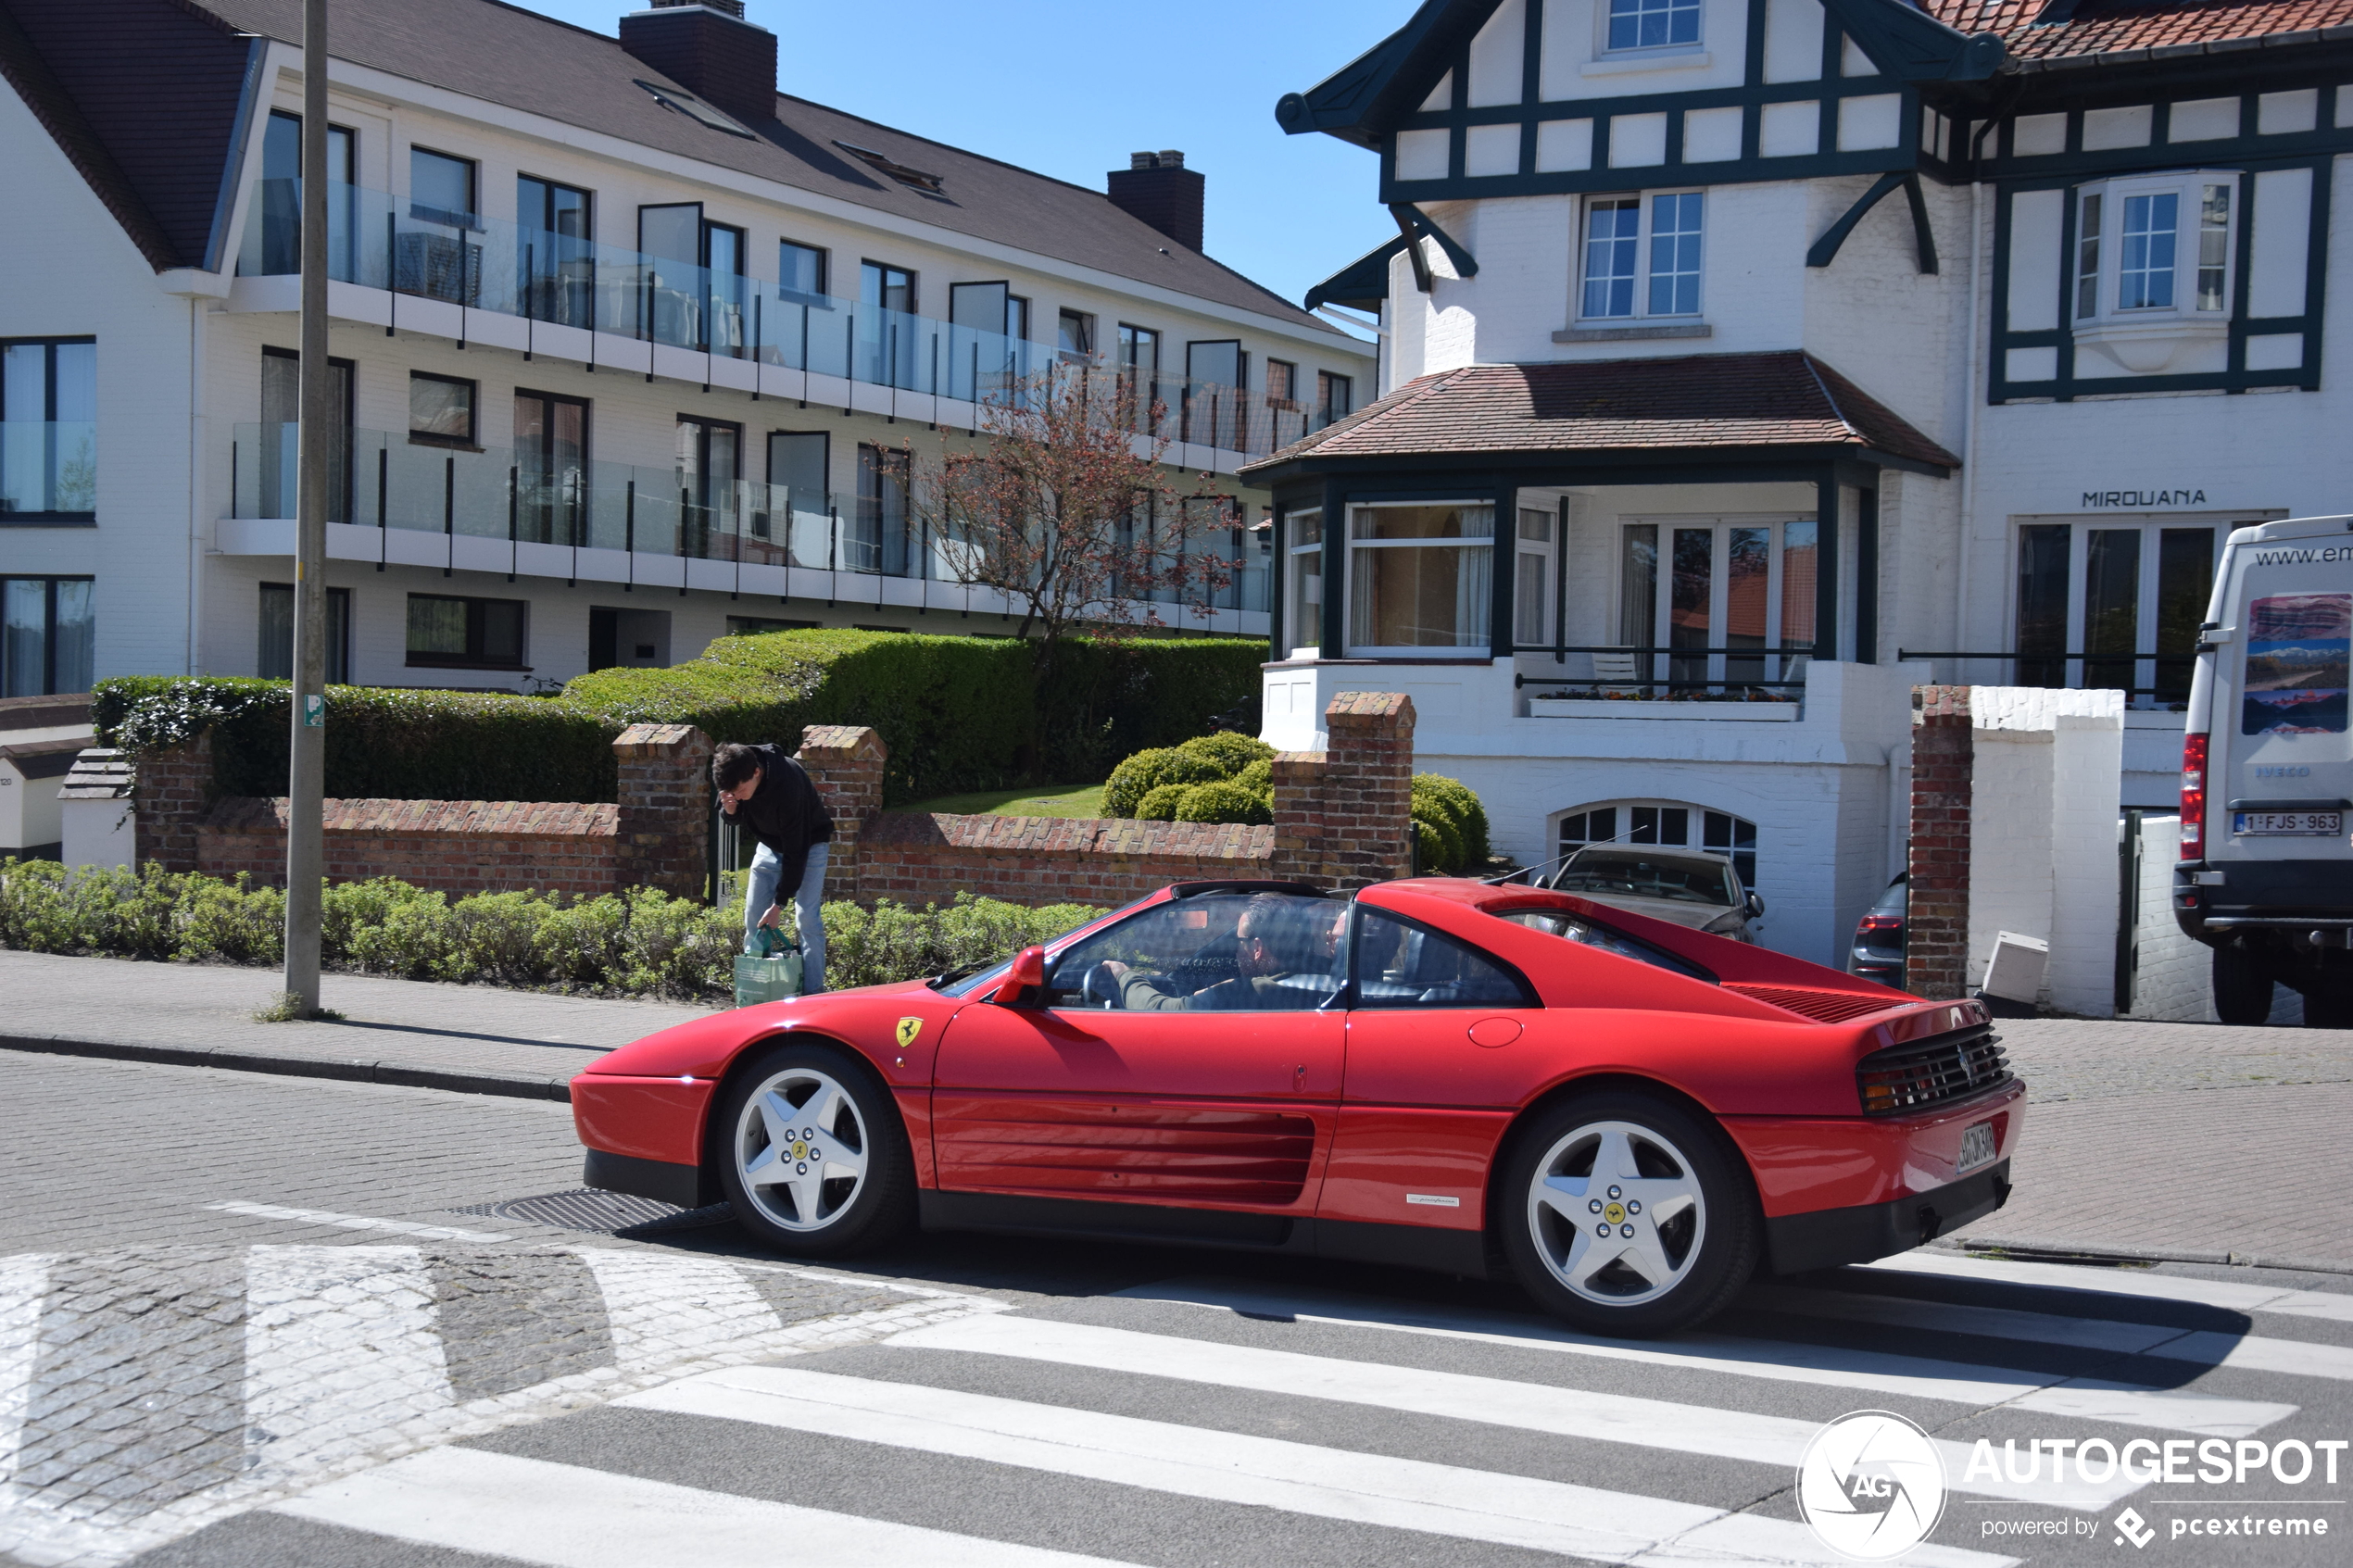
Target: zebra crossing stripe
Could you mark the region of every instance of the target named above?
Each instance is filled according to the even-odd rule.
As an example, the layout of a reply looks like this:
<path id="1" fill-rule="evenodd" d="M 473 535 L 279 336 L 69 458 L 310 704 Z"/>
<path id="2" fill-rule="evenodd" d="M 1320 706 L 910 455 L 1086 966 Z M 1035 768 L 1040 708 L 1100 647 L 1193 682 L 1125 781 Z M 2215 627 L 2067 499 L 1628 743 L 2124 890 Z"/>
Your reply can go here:
<path id="1" fill-rule="evenodd" d="M 1992 1368 L 1866 1349 L 1698 1333 L 1683 1335 L 1673 1342 L 1640 1346 L 1592 1337 L 1502 1312 L 1433 1308 L 1311 1291 L 1269 1291 L 1211 1281 L 1181 1281 L 1116 1292 L 1124 1298 L 1164 1300 L 1354 1327 L 1366 1327 L 1601 1359 L 1847 1388 L 1880 1395 L 1935 1399 L 1983 1408 L 2006 1404 L 2044 1413 L 2231 1438 L 2246 1436 L 2297 1412 L 2293 1405 L 2077 1378 L 2037 1379 Z"/>
<path id="2" fill-rule="evenodd" d="M 0 1258 L 0 1486 L 5 1486 L 14 1476 L 37 1352 L 40 1308 L 47 1287 L 48 1258 L 31 1254 Z"/>
<path id="3" fill-rule="evenodd" d="M 697 1376 L 616 1401 L 617 1405 L 733 1421 L 1026 1468 L 1196 1498 L 1648 1568 L 1749 1556 L 1796 1568 L 1840 1568 L 1845 1563 L 1797 1523 L 1729 1514 L 1719 1509 L 1523 1476 L 932 1387 L 779 1367 L 745 1367 Z M 1999 1568 L 2016 1560 L 1972 1551 L 1927 1546 L 1906 1560 L 1927 1568 Z"/>
<path id="4" fill-rule="evenodd" d="M 783 1321 L 742 1273 L 729 1262 L 585 1247 L 576 1252 L 593 1273 L 604 1300 L 616 1361 L 623 1374 L 658 1367 L 724 1349 L 735 1342 L 781 1331 Z"/>
<path id="5" fill-rule="evenodd" d="M 434 1547 L 510 1559 L 547 1568 L 710 1568 L 711 1563 L 813 1562 L 831 1568 L 909 1568 L 909 1564 L 954 1563 L 960 1568 L 1121 1568 L 1101 1559 L 635 1478 L 590 1469 L 462 1448 L 444 1448 L 419 1453 L 273 1505 L 278 1513 Z"/>
<path id="6" fill-rule="evenodd" d="M 1885 1259 L 1866 1266 L 1870 1271 L 2171 1300 L 2247 1312 L 2260 1311 L 2353 1323 L 2353 1293 L 2326 1292 L 2131 1271 L 1986 1259 L 1921 1250 Z"/>
<path id="7" fill-rule="evenodd" d="M 1839 1319 L 1927 1331 L 2016 1340 L 2244 1370 L 2313 1376 L 2334 1381 L 2353 1381 L 2353 1347 L 2109 1320 L 2070 1318 L 2055 1314 L 1783 1286 L 1750 1286 L 1742 1304 L 1804 1317 Z"/>
<path id="8" fill-rule="evenodd" d="M 403 1424 L 444 1414 L 454 1400 L 435 1317 L 434 1282 L 420 1251 L 414 1248 L 333 1246 L 256 1246 L 247 1252 L 245 1407 L 250 1440 L 263 1445 L 258 1461 L 275 1474 L 345 1461 L 379 1446 Z"/>
<path id="9" fill-rule="evenodd" d="M 1793 1469 L 1819 1427 L 1817 1423 L 1594 1391 L 1028 1318 L 993 1316 L 966 1318 L 895 1336 L 886 1343 L 902 1347 L 992 1354 L 1387 1409 Z M 2121 1475 L 2095 1485 L 2071 1476 L 2067 1482 L 1954 1481 L 1954 1489 L 1973 1494 L 2099 1512 L 2141 1485 Z M 1968 1445 L 1947 1441 L 1938 1444 L 1953 1478 L 1965 1474 L 1971 1452 Z"/>
<path id="10" fill-rule="evenodd" d="M 330 1211 L 239 1201 L 215 1202 L 204 1205 L 204 1209 L 255 1218 L 273 1219 L 325 1227 L 402 1235 L 418 1239 L 478 1243 L 501 1243 L 516 1239 L 510 1235 L 433 1225 Z"/>

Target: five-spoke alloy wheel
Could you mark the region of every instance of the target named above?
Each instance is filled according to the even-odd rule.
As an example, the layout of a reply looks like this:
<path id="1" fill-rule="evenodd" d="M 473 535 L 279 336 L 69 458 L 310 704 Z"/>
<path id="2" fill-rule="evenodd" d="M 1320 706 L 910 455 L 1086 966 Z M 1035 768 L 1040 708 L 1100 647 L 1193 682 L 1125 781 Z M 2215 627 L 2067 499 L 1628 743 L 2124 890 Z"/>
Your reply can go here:
<path id="1" fill-rule="evenodd" d="M 873 1072 L 848 1053 L 828 1046 L 788 1043 L 773 1047 L 736 1076 L 715 1122 L 721 1179 L 741 1223 L 779 1249 L 808 1256 L 834 1255 L 878 1244 L 903 1228 L 912 1214 L 913 1172 L 906 1137 L 887 1089 Z"/>
<path id="2" fill-rule="evenodd" d="M 1497 1189 L 1496 1207 L 1505 1249 L 1522 1284 L 1552 1311 L 1582 1329 L 1611 1335 L 1647 1336 L 1691 1325 L 1724 1308 L 1755 1270 L 1760 1241 L 1755 1202 L 1742 1164 L 1718 1128 L 1662 1098 L 1621 1091 L 1579 1097 L 1538 1114 L 1516 1136 Z"/>

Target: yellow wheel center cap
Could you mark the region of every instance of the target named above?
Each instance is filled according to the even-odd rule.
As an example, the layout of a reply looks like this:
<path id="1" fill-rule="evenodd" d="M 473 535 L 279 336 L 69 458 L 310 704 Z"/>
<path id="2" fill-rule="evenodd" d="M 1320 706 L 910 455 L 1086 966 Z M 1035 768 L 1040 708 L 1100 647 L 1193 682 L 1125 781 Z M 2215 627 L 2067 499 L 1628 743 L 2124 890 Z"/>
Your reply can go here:
<path id="1" fill-rule="evenodd" d="M 1604 1219 L 1613 1224 L 1622 1222 L 1626 1215 L 1626 1210 L 1621 1202 L 1609 1202 L 1603 1210 Z"/>
<path id="2" fill-rule="evenodd" d="M 797 1160 L 806 1159 L 810 1147 L 805 1141 L 796 1142 L 793 1148 L 793 1158 Z"/>

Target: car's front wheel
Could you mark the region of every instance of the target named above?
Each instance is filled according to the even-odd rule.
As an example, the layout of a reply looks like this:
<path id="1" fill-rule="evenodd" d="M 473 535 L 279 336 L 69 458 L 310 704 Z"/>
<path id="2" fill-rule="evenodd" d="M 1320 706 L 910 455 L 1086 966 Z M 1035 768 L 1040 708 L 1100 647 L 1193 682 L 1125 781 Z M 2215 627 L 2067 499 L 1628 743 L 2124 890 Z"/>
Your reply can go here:
<path id="1" fill-rule="evenodd" d="M 880 1245 L 903 1231 L 914 1216 L 914 1174 L 909 1143 L 887 1087 L 873 1071 L 849 1052 L 824 1044 L 788 1042 L 772 1047 L 737 1076 L 720 1108 L 716 1155 L 722 1182 L 740 1223 L 778 1250 L 803 1256 L 833 1256 Z"/>
<path id="2" fill-rule="evenodd" d="M 1505 1252 L 1522 1284 L 1549 1310 L 1582 1330 L 1614 1336 L 1648 1336 L 1692 1325 L 1724 1309 L 1754 1273 L 1761 1246 L 1761 1225 L 1752 1187 L 1735 1149 L 1713 1123 L 1659 1097 L 1632 1092 L 1605 1092 L 1570 1099 L 1542 1111 L 1518 1131 L 1508 1152 L 1496 1203 Z"/>

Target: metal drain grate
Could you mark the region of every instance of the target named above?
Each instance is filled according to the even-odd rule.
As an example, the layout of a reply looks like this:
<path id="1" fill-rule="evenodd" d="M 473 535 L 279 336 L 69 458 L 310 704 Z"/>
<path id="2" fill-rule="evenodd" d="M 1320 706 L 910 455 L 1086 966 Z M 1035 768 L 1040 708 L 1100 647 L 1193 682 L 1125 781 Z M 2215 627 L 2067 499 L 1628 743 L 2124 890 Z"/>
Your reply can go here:
<path id="1" fill-rule="evenodd" d="M 718 1225 L 732 1221 L 732 1208 L 724 1202 L 691 1211 L 650 1198 L 598 1189 L 576 1189 L 569 1191 L 459 1208 L 451 1211 L 572 1230 L 602 1234 L 646 1233 Z"/>

